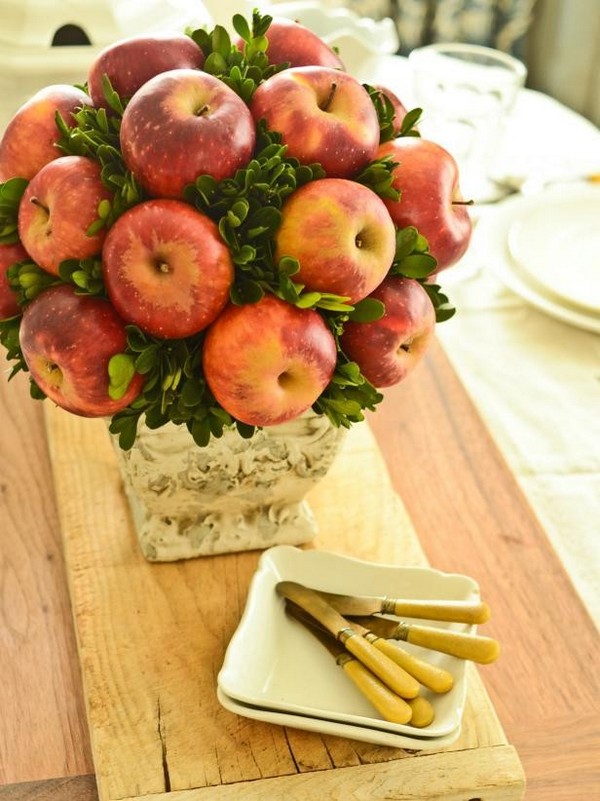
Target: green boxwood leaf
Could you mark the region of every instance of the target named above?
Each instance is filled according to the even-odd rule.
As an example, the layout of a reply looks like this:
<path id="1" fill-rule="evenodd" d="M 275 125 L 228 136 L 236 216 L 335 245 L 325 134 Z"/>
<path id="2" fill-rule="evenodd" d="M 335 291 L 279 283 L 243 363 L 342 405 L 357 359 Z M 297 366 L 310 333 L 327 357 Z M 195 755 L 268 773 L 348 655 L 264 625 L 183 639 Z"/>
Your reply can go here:
<path id="1" fill-rule="evenodd" d="M 237 282 L 231 287 L 230 294 L 231 302 L 236 305 L 244 305 L 250 303 L 257 303 L 264 295 L 264 291 L 258 282 L 251 280 L 242 280 Z"/>
<path id="2" fill-rule="evenodd" d="M 402 259 L 398 265 L 398 271 L 403 275 L 414 278 L 424 278 L 431 274 L 435 269 L 437 265 L 436 259 L 429 254 L 412 254 Z"/>
<path id="3" fill-rule="evenodd" d="M 125 394 L 135 374 L 134 358 L 129 354 L 121 353 L 113 356 L 109 361 L 108 365 L 109 385 L 108 389 L 109 395 L 113 400 L 120 400 Z"/>
<path id="4" fill-rule="evenodd" d="M 135 371 L 143 375 L 148 373 L 158 364 L 159 352 L 159 346 L 155 344 L 151 344 L 144 348 L 144 349 L 135 360 Z"/>
<path id="5" fill-rule="evenodd" d="M 385 306 L 381 301 L 375 298 L 367 297 L 355 304 L 354 310 L 349 313 L 349 319 L 354 322 L 365 323 L 374 322 L 384 316 L 385 312 Z"/>
<path id="6" fill-rule="evenodd" d="M 238 34 L 245 42 L 249 42 L 252 36 L 250 28 L 246 19 L 240 14 L 234 14 L 232 20 L 232 24 L 234 29 Z"/>
<path id="7" fill-rule="evenodd" d="M 231 42 L 230 37 L 226 29 L 220 25 L 216 25 L 212 33 L 211 41 L 213 52 L 220 55 L 225 60 L 231 49 Z M 225 61 L 225 69 L 228 67 Z"/>
<path id="8" fill-rule="evenodd" d="M 396 245 L 395 260 L 400 261 L 401 260 L 413 252 L 419 237 L 419 234 L 417 230 L 414 226 L 409 226 L 397 231 L 396 236 Z"/>
<path id="9" fill-rule="evenodd" d="M 307 292 L 302 294 L 295 301 L 296 306 L 303 309 L 312 308 L 321 300 L 321 293 L 317 292 Z"/>
<path id="10" fill-rule="evenodd" d="M 225 72 L 227 68 L 227 63 L 225 58 L 219 52 L 212 52 L 206 59 L 203 66 L 204 71 L 213 75 L 218 75 Z"/>
<path id="11" fill-rule="evenodd" d="M 420 108 L 415 108 L 408 111 L 403 120 L 401 125 L 400 136 L 420 136 L 420 133 L 414 128 L 422 116 L 423 110 Z"/>

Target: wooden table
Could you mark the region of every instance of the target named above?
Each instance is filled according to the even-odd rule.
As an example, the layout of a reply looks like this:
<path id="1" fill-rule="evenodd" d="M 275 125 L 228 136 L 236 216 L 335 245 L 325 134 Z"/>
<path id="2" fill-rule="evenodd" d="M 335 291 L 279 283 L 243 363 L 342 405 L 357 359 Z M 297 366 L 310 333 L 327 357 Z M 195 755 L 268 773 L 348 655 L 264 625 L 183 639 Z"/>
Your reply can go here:
<path id="1" fill-rule="evenodd" d="M 581 801 L 593 798 L 600 784 L 597 764 L 600 648 L 597 633 L 543 533 L 441 350 L 435 347 L 413 378 L 387 393 L 386 402 L 370 420 L 397 488 L 431 564 L 442 570 L 462 572 L 476 577 L 495 614 L 485 630 L 503 642 L 502 659 L 480 671 L 509 741 L 516 747 L 526 772 L 528 801 Z M 97 798 L 54 491 L 41 404 L 28 400 L 26 382 L 0 383 L 3 429 L 0 444 L 0 662 L 3 678 L 0 687 L 0 800 L 62 799 L 85 801 Z"/>

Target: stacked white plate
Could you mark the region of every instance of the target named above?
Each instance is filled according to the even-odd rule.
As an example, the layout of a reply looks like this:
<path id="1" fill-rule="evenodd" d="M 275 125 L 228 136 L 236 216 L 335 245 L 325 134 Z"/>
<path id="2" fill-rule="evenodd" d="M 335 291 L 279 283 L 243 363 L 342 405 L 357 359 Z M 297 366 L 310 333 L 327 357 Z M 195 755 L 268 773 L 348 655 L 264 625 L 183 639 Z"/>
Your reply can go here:
<path id="1" fill-rule="evenodd" d="M 492 212 L 481 217 L 476 229 L 477 244 L 481 256 L 503 283 L 537 308 L 561 320 L 588 330 L 600 332 L 600 185 L 582 184 L 554 186 L 532 196 L 515 196 L 504 201 Z"/>
<path id="2" fill-rule="evenodd" d="M 319 590 L 347 594 L 419 599 L 479 600 L 479 587 L 470 577 L 422 568 L 397 567 L 370 563 L 324 551 L 305 551 L 289 546 L 277 546 L 264 552 L 252 581 L 245 610 L 239 625 L 229 644 L 218 680 L 218 697 L 223 706 L 236 714 L 272 723 L 355 739 L 376 744 L 418 750 L 441 748 L 455 741 L 460 734 L 467 682 L 463 660 L 406 643 L 399 644 L 417 656 L 450 671 L 454 677 L 454 686 L 448 693 L 437 695 L 426 690 L 422 693 L 433 703 L 436 718 L 428 727 L 420 729 L 385 721 L 347 678 L 325 647 L 303 625 L 286 615 L 284 601 L 276 592 L 275 585 L 282 580 L 291 580 Z M 433 626 L 473 633 L 476 627 L 458 623 L 430 622 Z"/>

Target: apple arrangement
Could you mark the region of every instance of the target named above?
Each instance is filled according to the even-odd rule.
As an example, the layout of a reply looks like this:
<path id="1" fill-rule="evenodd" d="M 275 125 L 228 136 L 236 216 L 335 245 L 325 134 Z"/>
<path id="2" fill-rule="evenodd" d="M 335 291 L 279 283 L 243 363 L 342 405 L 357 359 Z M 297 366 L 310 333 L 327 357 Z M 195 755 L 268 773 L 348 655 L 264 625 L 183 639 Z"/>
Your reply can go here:
<path id="1" fill-rule="evenodd" d="M 258 428 L 287 422 L 310 410 L 348 428 L 383 399 L 379 390 L 403 380 L 418 363 L 434 334 L 435 326 L 455 312 L 433 277 L 459 259 L 469 244 L 472 224 L 460 193 L 456 164 L 448 152 L 417 134 L 420 109 L 408 110 L 387 87 L 362 84 L 346 72 L 339 55 L 303 25 L 254 13 L 251 22 L 236 14 L 231 22 L 239 38 L 233 42 L 225 28 L 123 39 L 102 51 L 91 65 L 84 88 L 53 86 L 38 93 L 17 112 L 0 141 L 0 338 L 14 373 L 28 371 L 32 396 L 49 399 L 76 415 L 111 418 L 110 427 L 125 450 L 134 444 L 139 419 L 155 429 L 169 422 L 185 425 L 200 446 L 232 427 L 247 438 Z"/>

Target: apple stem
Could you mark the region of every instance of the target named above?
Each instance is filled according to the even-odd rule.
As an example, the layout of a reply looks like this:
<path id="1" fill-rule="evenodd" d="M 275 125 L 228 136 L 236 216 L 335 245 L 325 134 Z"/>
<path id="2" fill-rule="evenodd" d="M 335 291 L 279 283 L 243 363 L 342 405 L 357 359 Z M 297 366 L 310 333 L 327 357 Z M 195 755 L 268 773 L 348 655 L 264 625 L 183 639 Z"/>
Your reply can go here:
<path id="1" fill-rule="evenodd" d="M 468 200 L 454 200 L 452 201 L 452 205 L 467 205 L 469 206 L 474 205 L 475 200 L 472 199 Z"/>
<path id="2" fill-rule="evenodd" d="M 38 198 L 34 196 L 30 200 L 31 203 L 42 209 L 48 214 L 49 214 L 49 208 L 41 202 Z"/>
<path id="3" fill-rule="evenodd" d="M 332 102 L 334 97 L 337 90 L 337 84 L 333 81 L 330 88 L 329 94 L 324 104 L 320 108 L 324 111 L 328 110 Z"/>
<path id="4" fill-rule="evenodd" d="M 164 261 L 162 261 L 157 263 L 157 268 L 159 272 L 166 274 L 171 272 L 170 267 L 168 263 Z"/>
<path id="5" fill-rule="evenodd" d="M 202 106 L 195 112 L 195 116 L 199 117 L 204 116 L 208 113 L 210 109 L 207 103 Z"/>

